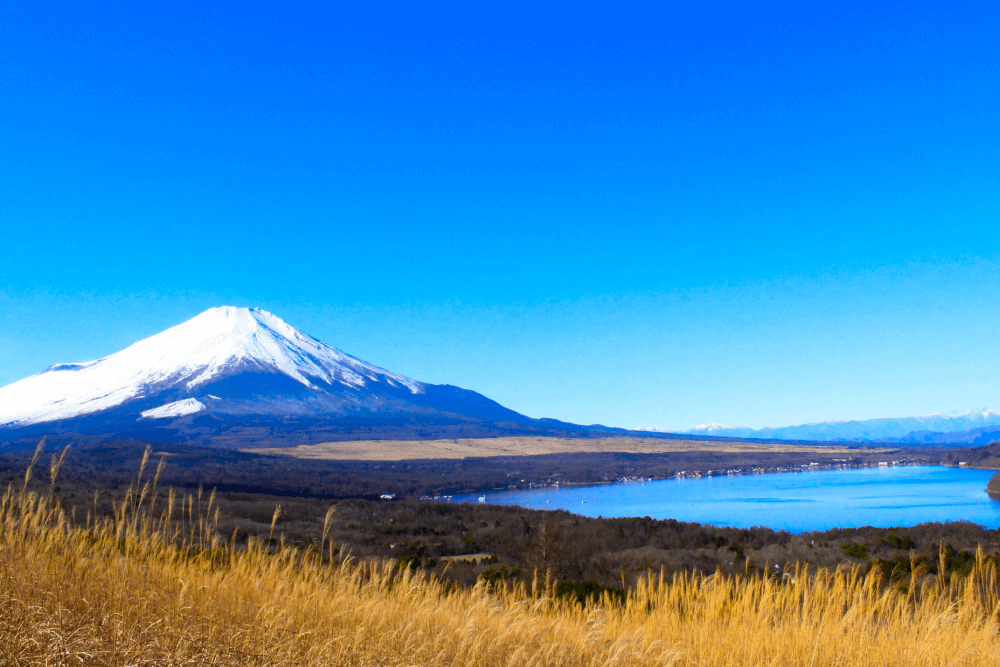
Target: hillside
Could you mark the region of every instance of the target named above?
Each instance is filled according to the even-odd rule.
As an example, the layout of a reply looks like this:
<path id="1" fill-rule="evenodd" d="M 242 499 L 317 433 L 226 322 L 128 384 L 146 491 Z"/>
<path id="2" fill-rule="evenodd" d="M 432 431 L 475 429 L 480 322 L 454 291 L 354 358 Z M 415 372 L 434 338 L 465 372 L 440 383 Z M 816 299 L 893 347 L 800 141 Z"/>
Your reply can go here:
<path id="1" fill-rule="evenodd" d="M 947 452 L 942 458 L 942 462 L 948 465 L 962 465 L 973 468 L 1000 470 L 1000 442 L 995 442 L 981 447 L 968 448 Z"/>

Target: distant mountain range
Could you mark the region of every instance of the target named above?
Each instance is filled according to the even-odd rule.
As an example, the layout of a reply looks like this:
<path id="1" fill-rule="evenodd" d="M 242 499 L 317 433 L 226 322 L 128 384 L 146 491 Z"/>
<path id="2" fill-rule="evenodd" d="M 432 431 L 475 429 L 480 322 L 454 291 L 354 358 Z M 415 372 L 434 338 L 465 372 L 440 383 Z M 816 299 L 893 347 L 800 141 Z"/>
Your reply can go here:
<path id="1" fill-rule="evenodd" d="M 1000 411 L 989 410 L 984 408 L 957 415 L 936 414 L 916 417 L 882 418 L 857 421 L 829 421 L 792 426 L 755 429 L 719 424 L 700 425 L 684 432 L 698 435 L 763 439 L 864 442 L 887 442 L 903 444 L 958 443 L 986 444 L 1000 439 Z"/>
<path id="2" fill-rule="evenodd" d="M 560 435 L 625 431 L 528 418 L 475 392 L 450 385 L 437 385 L 420 382 L 355 358 L 304 333 L 271 314 L 259 309 L 218 307 L 97 361 L 53 365 L 44 372 L 0 388 L 0 440 L 49 433 L 67 433 L 234 446 L 296 444 L 326 440 L 389 438 L 472 437 L 515 434 Z"/>

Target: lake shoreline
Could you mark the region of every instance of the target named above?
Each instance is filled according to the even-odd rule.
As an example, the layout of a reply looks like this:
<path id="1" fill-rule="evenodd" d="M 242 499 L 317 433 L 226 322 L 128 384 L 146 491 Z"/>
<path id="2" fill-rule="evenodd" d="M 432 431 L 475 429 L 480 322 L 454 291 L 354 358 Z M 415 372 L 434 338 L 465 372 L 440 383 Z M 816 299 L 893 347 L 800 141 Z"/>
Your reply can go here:
<path id="1" fill-rule="evenodd" d="M 512 505 L 538 510 L 560 510 L 587 517 L 648 517 L 730 527 L 765 526 L 797 533 L 838 528 L 909 526 L 928 522 L 971 521 L 988 528 L 1000 528 L 1000 503 L 984 490 L 992 471 L 945 466 L 898 462 L 894 465 L 851 466 L 828 469 L 783 470 L 793 475 L 772 475 L 764 472 L 608 482 L 601 484 L 563 484 L 488 491 L 480 495 L 456 494 L 446 501 L 453 503 Z M 665 484 L 675 480 L 685 484 Z"/>
<path id="2" fill-rule="evenodd" d="M 505 488 L 489 487 L 480 487 L 470 492 L 461 492 L 456 495 L 465 495 L 469 493 L 485 494 L 519 490 L 528 490 L 544 488 L 592 487 L 628 483 L 662 482 L 677 479 L 704 479 L 726 477 L 812 472 L 828 470 L 844 470 L 910 466 L 934 466 L 961 469 L 993 470 L 988 468 L 976 468 L 939 463 L 919 462 L 912 459 L 888 462 L 886 466 L 879 463 L 842 464 L 792 467 L 779 467 L 757 468 L 720 472 L 714 470 L 698 471 L 681 471 L 669 476 L 625 477 L 611 480 L 589 481 L 563 481 L 547 483 L 526 483 L 522 485 L 511 485 Z M 442 500 L 444 495 L 437 496 L 422 496 L 420 500 Z"/>

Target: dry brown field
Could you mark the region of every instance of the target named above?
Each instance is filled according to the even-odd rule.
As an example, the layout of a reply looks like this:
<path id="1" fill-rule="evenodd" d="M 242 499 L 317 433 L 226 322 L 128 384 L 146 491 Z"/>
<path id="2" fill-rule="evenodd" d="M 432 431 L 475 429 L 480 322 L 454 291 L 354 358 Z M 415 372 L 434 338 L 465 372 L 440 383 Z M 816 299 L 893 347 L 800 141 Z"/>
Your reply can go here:
<path id="1" fill-rule="evenodd" d="M 475 457 L 527 456 L 531 455 L 616 452 L 638 454 L 660 454 L 690 452 L 736 453 L 812 453 L 818 455 L 862 456 L 890 450 L 885 448 L 850 448 L 840 445 L 783 444 L 735 441 L 727 442 L 692 439 L 677 440 L 671 439 L 626 437 L 584 438 L 533 437 L 523 437 L 423 440 L 374 440 L 331 442 L 285 448 L 260 448 L 242 450 L 262 454 L 284 455 L 302 459 L 327 460 L 390 461 L 428 459 L 457 459 Z"/>

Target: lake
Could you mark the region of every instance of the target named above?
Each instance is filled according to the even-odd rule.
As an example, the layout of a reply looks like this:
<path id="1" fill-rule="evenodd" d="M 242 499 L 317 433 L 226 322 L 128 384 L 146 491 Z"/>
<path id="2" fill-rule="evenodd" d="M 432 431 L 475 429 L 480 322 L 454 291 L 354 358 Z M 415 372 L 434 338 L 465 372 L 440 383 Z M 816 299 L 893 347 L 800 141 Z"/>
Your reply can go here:
<path id="1" fill-rule="evenodd" d="M 937 466 L 892 466 L 888 467 L 677 479 L 582 486 L 547 487 L 485 493 L 485 503 L 513 505 L 536 509 L 560 509 L 590 517 L 648 516 L 654 518 L 736 527 L 763 526 L 797 532 L 843 527 L 878 526 L 908 526 L 923 522 L 970 521 L 991 528 L 1000 528 L 1000 501 L 991 498 L 983 489 L 995 472 Z M 453 502 L 479 502 L 479 494 L 454 495 Z"/>

